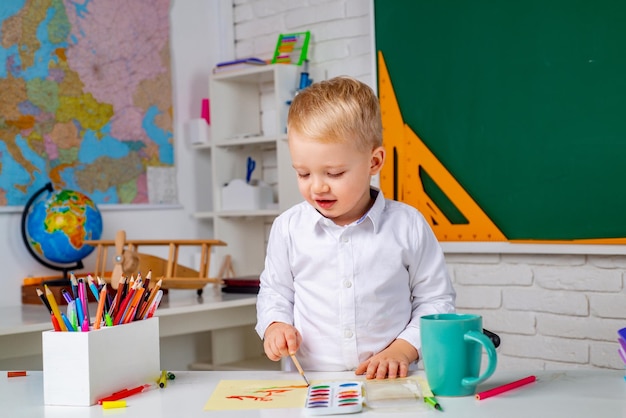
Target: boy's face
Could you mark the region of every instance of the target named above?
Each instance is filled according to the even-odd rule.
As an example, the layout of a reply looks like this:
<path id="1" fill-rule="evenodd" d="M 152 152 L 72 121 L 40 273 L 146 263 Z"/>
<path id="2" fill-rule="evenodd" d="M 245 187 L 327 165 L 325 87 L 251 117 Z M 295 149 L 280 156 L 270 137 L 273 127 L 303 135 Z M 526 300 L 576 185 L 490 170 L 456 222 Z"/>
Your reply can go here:
<path id="1" fill-rule="evenodd" d="M 299 190 L 305 200 L 318 210 L 322 215 L 332 220 L 338 225 L 347 225 L 361 218 L 371 205 L 370 192 L 369 193 L 371 176 L 377 174 L 380 170 L 384 161 L 384 149 L 380 147 L 366 152 L 358 150 L 353 141 L 346 141 L 339 143 L 323 143 L 308 139 L 297 133 L 289 133 L 289 147 L 293 166 L 297 174 Z"/>

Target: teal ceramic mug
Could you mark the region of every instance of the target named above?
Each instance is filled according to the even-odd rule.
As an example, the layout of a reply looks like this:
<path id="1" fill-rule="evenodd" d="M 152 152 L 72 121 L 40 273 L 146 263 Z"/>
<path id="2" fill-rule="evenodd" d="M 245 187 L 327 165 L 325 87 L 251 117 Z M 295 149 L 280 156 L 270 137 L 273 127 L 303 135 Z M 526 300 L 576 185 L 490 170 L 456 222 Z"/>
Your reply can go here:
<path id="1" fill-rule="evenodd" d="M 423 364 L 427 380 L 432 391 L 437 396 L 466 396 L 475 394 L 477 385 L 487 379 L 494 373 L 497 363 L 497 355 L 493 343 L 482 331 L 482 317 L 474 314 L 465 314 L 448 313 L 422 316 L 420 320 Z M 487 353 L 488 364 L 481 375 L 481 356 L 483 347 Z"/>

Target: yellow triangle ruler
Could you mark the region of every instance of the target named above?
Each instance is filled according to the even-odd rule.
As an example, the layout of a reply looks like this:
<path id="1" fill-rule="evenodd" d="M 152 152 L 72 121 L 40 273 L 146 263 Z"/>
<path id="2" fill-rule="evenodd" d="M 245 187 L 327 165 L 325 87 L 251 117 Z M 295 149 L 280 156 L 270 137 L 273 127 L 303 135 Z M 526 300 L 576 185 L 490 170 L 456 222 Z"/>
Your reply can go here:
<path id="1" fill-rule="evenodd" d="M 415 207 L 424 215 L 439 240 L 444 241 L 507 241 L 506 237 L 455 179 L 408 125 L 404 123 L 382 53 L 378 51 L 379 69 L 379 91 L 383 128 L 383 142 L 387 151 L 387 159 L 380 176 L 381 187 L 387 198 L 391 197 Z M 465 218 L 467 223 L 451 223 L 441 210 L 426 192 L 419 176 L 420 170 L 424 170 Z"/>

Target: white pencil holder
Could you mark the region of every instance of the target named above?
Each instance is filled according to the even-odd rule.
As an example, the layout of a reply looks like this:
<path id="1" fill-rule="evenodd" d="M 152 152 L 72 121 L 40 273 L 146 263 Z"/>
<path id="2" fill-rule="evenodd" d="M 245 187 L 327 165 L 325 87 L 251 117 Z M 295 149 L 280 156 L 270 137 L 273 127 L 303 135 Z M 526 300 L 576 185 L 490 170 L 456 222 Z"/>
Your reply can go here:
<path id="1" fill-rule="evenodd" d="M 86 332 L 64 332 L 46 331 L 42 333 L 44 400 L 45 405 L 89 406 L 96 404 L 98 400 L 126 388 L 136 387 L 151 382 L 156 382 L 160 374 L 159 323 L 157 317 L 148 319 Z"/>

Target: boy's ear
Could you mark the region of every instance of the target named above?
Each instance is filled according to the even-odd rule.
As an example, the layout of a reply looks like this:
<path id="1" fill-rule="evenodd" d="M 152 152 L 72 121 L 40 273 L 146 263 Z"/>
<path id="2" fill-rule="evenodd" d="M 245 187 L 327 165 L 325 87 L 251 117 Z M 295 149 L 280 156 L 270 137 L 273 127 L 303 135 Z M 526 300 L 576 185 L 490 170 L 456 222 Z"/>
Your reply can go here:
<path id="1" fill-rule="evenodd" d="M 374 175 L 378 173 L 381 169 L 384 163 L 385 157 L 385 149 L 382 146 L 375 148 L 372 152 L 371 158 L 370 175 Z"/>

